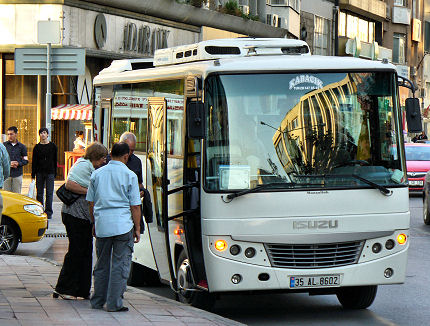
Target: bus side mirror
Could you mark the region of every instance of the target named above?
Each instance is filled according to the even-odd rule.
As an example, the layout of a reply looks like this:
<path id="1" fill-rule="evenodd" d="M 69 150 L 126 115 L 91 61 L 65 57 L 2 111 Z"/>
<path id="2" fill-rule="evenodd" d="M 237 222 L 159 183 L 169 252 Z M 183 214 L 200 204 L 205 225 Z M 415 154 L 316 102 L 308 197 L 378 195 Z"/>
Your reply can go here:
<path id="1" fill-rule="evenodd" d="M 421 116 L 420 107 L 418 98 L 407 98 L 405 103 L 406 107 L 406 117 L 408 129 L 408 132 L 413 133 L 418 133 L 422 131 L 422 127 Z"/>
<path id="2" fill-rule="evenodd" d="M 200 139 L 204 138 L 205 134 L 205 124 L 204 103 L 200 102 L 193 101 L 188 103 L 187 108 L 187 129 L 188 137 L 194 139 Z"/>

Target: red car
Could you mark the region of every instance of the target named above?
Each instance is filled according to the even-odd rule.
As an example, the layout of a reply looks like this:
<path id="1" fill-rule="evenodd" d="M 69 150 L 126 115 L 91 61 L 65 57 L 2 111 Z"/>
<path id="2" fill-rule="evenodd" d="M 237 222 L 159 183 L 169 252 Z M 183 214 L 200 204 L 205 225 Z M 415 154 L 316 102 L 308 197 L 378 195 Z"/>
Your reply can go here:
<path id="1" fill-rule="evenodd" d="M 418 143 L 406 143 L 405 146 L 406 158 L 407 170 L 407 174 L 409 182 L 409 188 L 410 192 L 422 193 L 426 174 L 430 169 L 430 144 Z"/>

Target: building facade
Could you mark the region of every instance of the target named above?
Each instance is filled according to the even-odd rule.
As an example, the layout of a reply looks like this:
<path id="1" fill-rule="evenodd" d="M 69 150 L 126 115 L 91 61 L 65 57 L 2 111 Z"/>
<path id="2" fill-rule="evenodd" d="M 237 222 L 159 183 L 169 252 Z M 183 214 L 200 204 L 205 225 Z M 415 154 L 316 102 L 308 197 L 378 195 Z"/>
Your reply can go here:
<path id="1" fill-rule="evenodd" d="M 156 49 L 194 43 L 207 39 L 244 36 L 257 36 L 286 35 L 287 31 L 256 22 L 242 23 L 243 19 L 237 17 L 230 18 L 223 14 L 209 11 L 174 2 L 171 6 L 179 8 L 177 17 L 166 11 L 153 11 L 153 15 L 145 14 L 146 9 L 142 1 L 140 11 L 132 8 L 130 1 L 102 1 L 106 6 L 95 1 L 56 0 L 48 1 L 0 1 L 0 22 L 2 30 L 0 37 L 0 68 L 1 72 L 0 103 L 0 123 L 3 135 L 7 128 L 14 125 L 19 129 L 19 140 L 27 146 L 31 162 L 32 149 L 38 141 L 38 128 L 45 126 L 45 110 L 46 76 L 15 75 L 15 48 L 30 47 L 46 47 L 38 43 L 38 22 L 49 20 L 60 22 L 61 36 L 60 44 L 53 44 L 52 47 L 85 49 L 85 76 L 52 76 L 52 106 L 83 104 L 91 103 L 93 77 L 110 64 L 113 59 L 144 58 L 151 59 Z M 52 120 L 52 139 L 59 148 L 59 153 L 72 150 L 75 131 L 84 130 L 84 120 Z M 184 23 L 180 10 L 190 10 L 202 21 L 207 21 L 210 26 L 206 26 L 198 21 Z M 31 170 L 31 164 L 25 167 L 24 173 L 27 177 Z M 64 164 L 64 155 L 58 156 L 60 166 Z M 76 115 L 74 119 L 82 119 L 81 115 Z M 231 30 L 226 27 L 231 20 Z M 168 0 L 159 0 L 159 5 Z M 253 30 L 260 31 L 254 35 Z M 175 8 L 170 11 L 175 13 Z"/>

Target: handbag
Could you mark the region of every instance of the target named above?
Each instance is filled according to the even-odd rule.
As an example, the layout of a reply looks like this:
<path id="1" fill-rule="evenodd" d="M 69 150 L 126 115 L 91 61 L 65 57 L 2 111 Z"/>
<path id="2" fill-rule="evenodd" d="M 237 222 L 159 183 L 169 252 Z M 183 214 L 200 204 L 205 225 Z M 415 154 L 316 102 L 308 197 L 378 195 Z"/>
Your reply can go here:
<path id="1" fill-rule="evenodd" d="M 56 192 L 57 195 L 60 200 L 65 204 L 69 206 L 73 204 L 81 195 L 70 191 L 71 190 L 66 189 L 65 184 L 65 182 Z"/>
<path id="2" fill-rule="evenodd" d="M 29 185 L 28 192 L 27 196 L 34 199 L 36 197 L 34 196 L 35 190 L 35 180 L 32 180 L 30 184 Z"/>

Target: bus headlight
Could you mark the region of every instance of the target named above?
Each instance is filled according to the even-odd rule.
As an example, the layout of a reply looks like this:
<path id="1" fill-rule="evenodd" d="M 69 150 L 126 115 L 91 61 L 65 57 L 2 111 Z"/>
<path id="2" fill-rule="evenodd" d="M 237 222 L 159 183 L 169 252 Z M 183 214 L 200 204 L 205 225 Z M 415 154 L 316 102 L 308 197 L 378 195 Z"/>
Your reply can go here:
<path id="1" fill-rule="evenodd" d="M 252 247 L 248 247 L 245 251 L 245 256 L 248 258 L 253 258 L 255 256 L 256 252 L 256 250 Z"/>
<path id="2" fill-rule="evenodd" d="M 240 246 L 236 245 L 234 245 L 230 247 L 230 253 L 235 256 L 239 254 L 241 251 L 241 250 Z"/>

